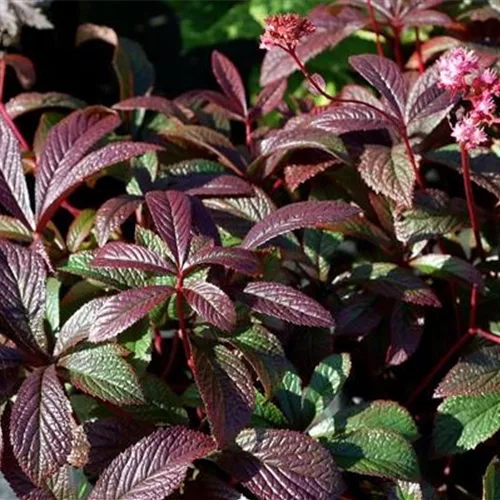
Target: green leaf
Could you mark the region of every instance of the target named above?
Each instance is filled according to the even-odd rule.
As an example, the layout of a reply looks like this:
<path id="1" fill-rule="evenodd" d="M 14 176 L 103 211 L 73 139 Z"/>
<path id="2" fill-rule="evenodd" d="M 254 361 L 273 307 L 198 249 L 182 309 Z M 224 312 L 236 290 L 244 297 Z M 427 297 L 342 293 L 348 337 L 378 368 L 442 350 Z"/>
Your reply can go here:
<path id="1" fill-rule="evenodd" d="M 136 243 L 156 253 L 165 259 L 169 260 L 173 262 L 175 261 L 174 257 L 170 250 L 166 244 L 161 237 L 152 231 L 144 228 L 141 226 L 137 225 L 135 231 L 135 235 Z"/>
<path id="2" fill-rule="evenodd" d="M 496 433 L 500 427 L 500 391 L 487 394 L 474 396 L 452 396 L 443 401 L 438 408 L 435 422 L 433 440 L 435 452 L 439 456 L 443 456 L 461 453 L 473 449 L 479 444 L 485 441 Z"/>
<path id="3" fill-rule="evenodd" d="M 361 284 L 369 290 L 376 294 L 392 298 L 419 305 L 423 305 L 439 307 L 440 303 L 433 291 L 418 277 L 413 274 L 410 270 L 400 267 L 395 264 L 386 262 L 377 262 L 373 263 L 364 263 L 355 266 L 352 271 L 350 281 Z"/>
<path id="4" fill-rule="evenodd" d="M 132 355 L 127 359 L 135 369 L 137 373 L 143 373 L 147 368 L 151 360 L 153 334 L 149 320 L 143 319 L 138 322 L 119 335 L 118 339 L 119 343 L 125 347 Z"/>
<path id="5" fill-rule="evenodd" d="M 142 420 L 153 421 L 158 424 L 185 425 L 189 425 L 189 419 L 186 410 L 182 407 L 181 398 L 176 394 L 159 378 L 151 374 L 147 373 L 140 381 L 141 390 L 145 400 L 145 404 L 126 406 L 123 408 L 132 414 L 138 419 Z"/>
<path id="6" fill-rule="evenodd" d="M 61 282 L 56 279 L 51 277 L 47 281 L 46 299 L 45 310 L 45 316 L 49 324 L 50 328 L 53 333 L 59 329 L 60 325 L 60 295 Z"/>
<path id="7" fill-rule="evenodd" d="M 412 207 L 413 194 L 416 177 L 414 169 L 406 151 L 404 144 L 399 144 L 390 148 L 378 145 L 371 145 L 366 147 L 360 158 L 358 169 L 363 179 L 376 193 L 380 193 L 398 203 L 401 203 L 408 207 Z"/>
<path id="8" fill-rule="evenodd" d="M 151 151 L 140 156 L 133 158 L 130 162 L 132 169 L 132 178 L 126 186 L 126 190 L 128 194 L 137 195 L 142 195 L 153 189 L 153 182 L 156 178 L 158 174 L 159 164 L 157 154 L 155 151 Z"/>
<path id="9" fill-rule="evenodd" d="M 482 395 L 493 392 L 500 392 L 500 345 L 487 345 L 466 356 L 455 365 L 448 373 L 436 389 L 434 396 L 438 397 Z"/>
<path id="10" fill-rule="evenodd" d="M 415 268 L 423 274 L 445 279 L 457 279 L 468 284 L 477 285 L 480 292 L 484 293 L 484 281 L 479 271 L 465 260 L 450 255 L 436 254 L 426 254 L 410 261 L 410 266 Z"/>
<path id="11" fill-rule="evenodd" d="M 17 241 L 24 242 L 28 242 L 32 241 L 32 233 L 21 221 L 16 218 L 6 215 L 0 215 L 0 237 Z"/>
<path id="12" fill-rule="evenodd" d="M 81 210 L 78 216 L 74 219 L 69 228 L 66 240 L 66 244 L 70 252 L 73 253 L 78 251 L 85 240 L 91 233 L 94 223 L 96 211 L 92 209 Z"/>
<path id="13" fill-rule="evenodd" d="M 61 358 L 58 364 L 68 370 L 71 383 L 82 391 L 100 399 L 117 405 L 134 404 L 144 403 L 144 398 L 139 381 L 131 366 L 121 357 L 124 353 L 123 349 L 115 344 L 105 344 L 81 350 Z"/>
<path id="14" fill-rule="evenodd" d="M 250 328 L 230 338 L 230 342 L 238 348 L 256 372 L 265 389 L 266 395 L 269 399 L 281 382 L 286 365 L 286 360 L 282 345 L 276 336 L 271 333 L 260 324 L 253 324 Z"/>
<path id="15" fill-rule="evenodd" d="M 304 403 L 308 402 L 312 404 L 312 408 L 314 408 L 314 416 L 318 417 L 328 406 L 339 392 L 349 375 L 351 368 L 351 360 L 348 354 L 344 353 L 342 354 L 334 354 L 326 358 L 317 365 L 313 373 L 309 384 L 305 389 L 303 394 L 303 408 L 307 408 Z"/>
<path id="16" fill-rule="evenodd" d="M 300 428 L 302 424 L 302 381 L 291 364 L 283 376 L 281 384 L 275 393 L 275 396 L 279 403 L 280 408 L 285 415 L 292 428 Z"/>
<path id="17" fill-rule="evenodd" d="M 251 418 L 251 423 L 252 427 L 258 428 L 281 427 L 286 427 L 286 418 L 278 407 L 257 390 L 255 392 L 255 406 L 253 414 Z"/>
<path id="18" fill-rule="evenodd" d="M 349 432 L 360 429 L 379 429 L 397 433 L 409 441 L 413 441 L 417 439 L 419 435 L 418 430 L 409 412 L 404 408 L 392 401 L 376 400 L 378 401 L 369 402 L 343 409 L 336 413 L 334 417 L 325 419 L 310 429 L 309 434 L 313 437 L 320 437 L 329 435 L 336 433 Z"/>
<path id="19" fill-rule="evenodd" d="M 82 251 L 70 256 L 66 264 L 58 269 L 61 271 L 76 275 L 99 282 L 103 284 L 119 290 L 124 290 L 130 288 L 145 286 L 147 279 L 146 273 L 136 269 L 129 269 L 94 267 L 90 264 L 94 257 L 94 252 L 90 251 Z"/>
<path id="20" fill-rule="evenodd" d="M 313 264 L 320 281 L 327 281 L 329 272 L 331 265 L 331 260 L 341 242 L 344 240 L 340 233 L 329 231 L 325 231 L 317 229 L 306 229 L 304 232 L 303 243 L 304 251 Z"/>
<path id="21" fill-rule="evenodd" d="M 378 428 L 378 429 L 361 428 L 350 432 L 321 441 L 329 450 L 340 467 L 350 472 L 410 481 L 417 481 L 420 475 L 417 457 L 410 443 L 397 433 Z"/>
<path id="22" fill-rule="evenodd" d="M 500 461 L 498 457 L 494 457 L 494 458 L 489 464 L 486 470 L 485 474 L 483 478 L 483 500 L 500 500 Z"/>
<path id="23" fill-rule="evenodd" d="M 432 486 L 427 483 L 418 483 L 398 480 L 387 486 L 386 491 L 388 500 L 434 500 L 438 497 Z"/>

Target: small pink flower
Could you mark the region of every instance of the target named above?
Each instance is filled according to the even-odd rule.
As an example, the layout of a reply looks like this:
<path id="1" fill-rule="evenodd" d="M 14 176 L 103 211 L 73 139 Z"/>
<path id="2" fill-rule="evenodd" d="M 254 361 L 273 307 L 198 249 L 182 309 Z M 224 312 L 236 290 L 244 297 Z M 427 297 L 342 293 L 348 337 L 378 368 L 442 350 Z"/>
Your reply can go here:
<path id="1" fill-rule="evenodd" d="M 479 125 L 480 122 L 491 122 L 494 118 L 493 114 L 494 114 L 496 107 L 495 103 L 493 98 L 486 92 L 481 94 L 478 98 L 473 100 L 473 108 L 471 114 L 472 119 Z"/>
<path id="2" fill-rule="evenodd" d="M 438 85 L 442 88 L 447 89 L 454 93 L 465 90 L 470 87 L 471 81 L 466 81 L 475 74 L 479 69 L 479 60 L 473 51 L 467 50 L 459 47 L 451 50 L 447 53 L 437 62 L 438 74 Z"/>
<path id="3" fill-rule="evenodd" d="M 466 115 L 463 119 L 457 122 L 453 128 L 452 135 L 456 140 L 468 150 L 471 150 L 487 142 L 488 138 L 483 128 L 480 127 L 475 119 L 471 115 Z"/>
<path id="4" fill-rule="evenodd" d="M 316 28 L 309 20 L 296 14 L 281 14 L 272 16 L 266 18 L 265 30 L 260 39 L 260 48 L 268 50 L 274 47 L 278 47 L 290 50 L 294 50 L 298 44 L 300 40 L 315 32 Z"/>

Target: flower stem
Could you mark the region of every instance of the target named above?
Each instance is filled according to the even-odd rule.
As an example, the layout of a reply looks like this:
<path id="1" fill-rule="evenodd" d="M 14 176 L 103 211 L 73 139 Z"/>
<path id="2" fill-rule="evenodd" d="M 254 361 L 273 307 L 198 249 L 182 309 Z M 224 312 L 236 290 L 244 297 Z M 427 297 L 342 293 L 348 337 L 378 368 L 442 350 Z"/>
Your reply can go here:
<path id="1" fill-rule="evenodd" d="M 369 15 L 376 37 L 377 52 L 380 57 L 384 57 L 383 47 L 382 46 L 380 38 L 380 31 L 379 26 L 377 21 L 372 3 L 372 0 L 367 0 L 368 10 Z"/>
<path id="2" fill-rule="evenodd" d="M 461 144 L 461 162 L 464 185 L 468 210 L 471 223 L 476 242 L 477 249 L 480 257 L 483 261 L 485 258 L 485 253 L 482 245 L 480 233 L 475 202 L 473 194 L 470 171 L 470 161 L 467 149 Z"/>
<path id="3" fill-rule="evenodd" d="M 403 68 L 404 64 L 402 52 L 401 41 L 401 29 L 398 25 L 393 27 L 394 39 L 394 50 L 396 62 L 401 69 Z"/>
<path id="4" fill-rule="evenodd" d="M 282 47 L 292 57 L 305 77 L 311 85 L 319 94 L 328 99 L 333 103 L 362 105 L 374 111 L 385 118 L 392 124 L 402 140 L 414 172 L 417 184 L 421 189 L 425 189 L 425 184 L 420 172 L 406 131 L 396 119 L 384 111 L 368 103 L 362 101 L 351 99 L 341 99 L 331 95 L 321 88 L 307 70 L 295 51 L 287 48 Z"/>
<path id="5" fill-rule="evenodd" d="M 251 150 L 252 146 L 252 126 L 251 121 L 247 118 L 245 121 L 245 127 L 246 143 L 247 147 Z"/>
<path id="6" fill-rule="evenodd" d="M 179 340 L 179 334 L 177 331 L 172 340 L 172 344 L 169 355 L 168 360 L 164 369 L 161 374 L 161 379 L 166 379 L 171 370 L 178 350 Z"/>

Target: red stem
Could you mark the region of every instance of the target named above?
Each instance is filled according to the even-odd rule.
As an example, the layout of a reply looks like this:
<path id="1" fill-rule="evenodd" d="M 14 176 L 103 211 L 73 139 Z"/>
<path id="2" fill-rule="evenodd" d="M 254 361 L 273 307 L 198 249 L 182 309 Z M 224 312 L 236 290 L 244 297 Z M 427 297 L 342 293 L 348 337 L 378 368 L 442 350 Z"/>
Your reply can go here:
<path id="1" fill-rule="evenodd" d="M 491 339 L 492 334 L 483 331 L 476 328 L 477 310 L 477 294 L 478 292 L 477 285 L 474 285 L 471 292 L 470 309 L 470 314 L 469 327 L 466 333 L 460 336 L 446 353 L 440 358 L 438 362 L 427 375 L 411 393 L 407 401 L 407 405 L 410 405 L 429 385 L 449 361 L 464 347 L 467 342 L 478 334 L 487 338 Z M 500 343 L 500 338 L 497 337 L 496 343 Z"/>
<path id="2" fill-rule="evenodd" d="M 72 216 L 76 218 L 81 212 L 80 210 L 72 206 L 68 201 L 64 200 L 61 204 L 60 206 L 69 212 Z"/>
<path id="3" fill-rule="evenodd" d="M 485 253 L 482 245 L 480 233 L 475 202 L 473 194 L 470 172 L 470 162 L 468 153 L 465 147 L 461 144 L 461 162 L 464 185 L 468 210 L 476 242 L 477 249 L 480 257 L 483 261 L 485 258 Z"/>
<path id="4" fill-rule="evenodd" d="M 395 26 L 394 28 L 393 26 L 394 40 L 394 49 L 396 62 L 401 69 L 403 69 L 404 62 L 403 59 L 401 43 L 401 29 L 399 26 Z"/>
<path id="5" fill-rule="evenodd" d="M 188 366 L 194 375 L 195 369 L 194 362 L 192 356 L 191 348 L 188 337 L 184 315 L 182 297 L 183 278 L 180 274 L 177 279 L 176 288 L 176 309 L 179 320 L 179 327 L 178 334 L 182 341 L 187 361 Z"/>
<path id="6" fill-rule="evenodd" d="M 245 123 L 245 127 L 246 143 L 247 146 L 251 151 L 252 147 L 252 132 L 251 121 L 247 118 L 246 117 Z"/>
<path id="7" fill-rule="evenodd" d="M 21 151 L 29 151 L 30 149 L 28 144 L 7 112 L 3 103 L 4 86 L 5 78 L 5 61 L 0 59 L 0 114 L 11 129 L 13 133 L 18 140 L 20 144 Z"/>
<path id="8" fill-rule="evenodd" d="M 371 0 L 367 0 L 368 10 L 369 15 L 376 37 L 377 52 L 380 57 L 384 57 L 383 47 L 382 46 L 380 38 L 380 31 L 379 27 Z"/>
<path id="9" fill-rule="evenodd" d="M 499 336 L 487 331 L 483 330 L 479 328 L 475 328 L 477 329 L 474 329 L 474 333 L 478 335 L 495 343 L 500 344 L 500 338 Z"/>
<path id="10" fill-rule="evenodd" d="M 325 97 L 334 103 L 356 104 L 361 105 L 373 110 L 386 119 L 391 123 L 399 134 L 403 142 L 415 175 L 416 181 L 421 190 L 425 188 L 425 184 L 420 172 L 413 152 L 409 140 L 406 129 L 401 127 L 398 121 L 392 116 L 377 107 L 362 101 L 351 99 L 340 99 L 333 96 L 328 93 L 321 88 L 307 70 L 295 51 L 286 47 L 280 47 L 290 54 L 307 80 L 316 90 L 319 94 Z"/>
<path id="11" fill-rule="evenodd" d="M 423 74 L 425 71 L 425 65 L 423 60 L 422 51 L 422 46 L 420 36 L 420 32 L 418 27 L 415 27 L 416 47 L 417 56 L 419 71 L 420 74 Z"/>

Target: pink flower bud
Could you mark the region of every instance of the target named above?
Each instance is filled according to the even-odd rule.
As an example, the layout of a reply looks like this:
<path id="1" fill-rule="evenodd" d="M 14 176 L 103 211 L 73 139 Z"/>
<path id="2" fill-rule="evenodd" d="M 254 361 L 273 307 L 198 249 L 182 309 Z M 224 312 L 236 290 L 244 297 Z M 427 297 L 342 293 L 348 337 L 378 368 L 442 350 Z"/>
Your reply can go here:
<path id="1" fill-rule="evenodd" d="M 280 15 L 270 16 L 266 20 L 265 30 L 260 39 L 260 48 L 268 50 L 274 47 L 278 47 L 290 50 L 294 50 L 298 44 L 300 40 L 315 32 L 316 28 L 309 20 L 296 14 L 278 14 Z"/>

